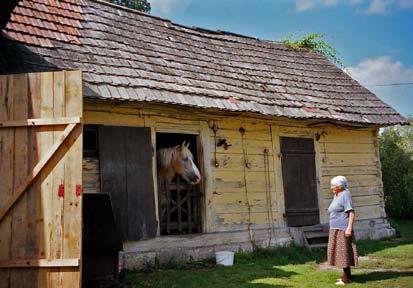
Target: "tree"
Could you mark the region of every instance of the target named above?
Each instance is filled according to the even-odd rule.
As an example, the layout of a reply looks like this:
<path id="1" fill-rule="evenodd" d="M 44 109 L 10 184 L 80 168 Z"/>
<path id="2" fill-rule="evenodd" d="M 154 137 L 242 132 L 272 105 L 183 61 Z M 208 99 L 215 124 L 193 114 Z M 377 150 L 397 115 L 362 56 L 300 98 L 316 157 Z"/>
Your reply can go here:
<path id="1" fill-rule="evenodd" d="M 413 218 L 413 127 L 413 117 L 409 118 L 410 126 L 401 126 L 386 128 L 380 136 L 380 157 L 382 168 L 382 174 L 384 189 L 384 196 L 387 214 L 392 217 L 398 217 Z"/>
<path id="2" fill-rule="evenodd" d="M 112 3 L 130 8 L 144 12 L 150 12 L 151 8 L 151 6 L 148 0 L 107 0 L 107 1 Z"/>

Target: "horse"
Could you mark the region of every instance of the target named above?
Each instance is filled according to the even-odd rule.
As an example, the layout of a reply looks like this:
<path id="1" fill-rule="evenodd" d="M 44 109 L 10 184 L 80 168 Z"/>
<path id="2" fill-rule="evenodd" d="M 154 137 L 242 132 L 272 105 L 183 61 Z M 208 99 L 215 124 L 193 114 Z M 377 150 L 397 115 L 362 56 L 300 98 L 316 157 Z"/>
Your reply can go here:
<path id="1" fill-rule="evenodd" d="M 188 148 L 190 143 L 188 142 L 186 145 L 185 140 L 182 144 L 173 147 L 158 149 L 157 154 L 158 180 L 163 181 L 170 183 L 175 176 L 177 174 L 183 178 L 187 182 L 194 185 L 198 184 L 201 180 L 201 176 L 199 170 L 195 164 L 193 160 L 193 156 Z"/>
<path id="2" fill-rule="evenodd" d="M 189 149 L 189 141 L 186 145 L 185 140 L 182 144 L 173 147 L 158 149 L 157 154 L 158 189 L 159 217 L 162 224 L 166 224 L 166 233 L 169 234 L 173 228 L 167 225 L 172 221 L 178 221 L 171 215 L 178 212 L 176 211 L 184 211 L 185 217 L 182 213 L 179 221 L 184 221 L 183 218 L 191 219 L 192 204 L 183 208 L 184 203 L 190 203 L 192 200 L 188 191 L 193 190 L 190 188 L 178 189 L 178 188 L 170 190 L 169 185 L 175 177 L 177 175 L 191 185 L 195 185 L 201 182 L 201 175 L 193 160 L 193 156 Z M 181 232 L 181 227 L 178 225 L 177 229 Z M 176 208 L 181 206 L 181 210 Z M 176 182 L 180 182 L 178 178 Z M 191 229 L 188 233 L 192 233 Z"/>

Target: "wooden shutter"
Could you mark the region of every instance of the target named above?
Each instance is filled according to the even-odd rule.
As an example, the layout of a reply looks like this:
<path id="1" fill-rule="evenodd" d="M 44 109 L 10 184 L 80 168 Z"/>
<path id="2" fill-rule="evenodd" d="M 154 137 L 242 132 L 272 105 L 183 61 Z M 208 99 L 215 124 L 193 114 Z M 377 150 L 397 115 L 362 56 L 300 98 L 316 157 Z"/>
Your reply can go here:
<path id="1" fill-rule="evenodd" d="M 80 71 L 60 71 L 58 72 L 36 73 L 0 76 L 0 259 L 0 287 L 80 287 L 81 238 L 82 226 L 82 128 L 81 124 L 82 108 L 82 84 Z"/>
<path id="2" fill-rule="evenodd" d="M 137 240 L 144 239 L 156 236 L 157 228 L 153 185 L 152 166 L 152 152 L 150 128 L 123 127 L 107 126 L 100 126 L 98 131 L 99 137 L 99 153 L 101 172 L 101 192 L 111 194 L 117 226 L 121 229 L 123 240 Z"/>
<path id="3" fill-rule="evenodd" d="M 284 192 L 285 196 L 285 214 L 288 226 L 303 226 L 319 224 L 319 213 L 317 191 L 316 173 L 315 166 L 315 155 L 313 139 L 285 137 L 281 137 L 282 168 Z"/>

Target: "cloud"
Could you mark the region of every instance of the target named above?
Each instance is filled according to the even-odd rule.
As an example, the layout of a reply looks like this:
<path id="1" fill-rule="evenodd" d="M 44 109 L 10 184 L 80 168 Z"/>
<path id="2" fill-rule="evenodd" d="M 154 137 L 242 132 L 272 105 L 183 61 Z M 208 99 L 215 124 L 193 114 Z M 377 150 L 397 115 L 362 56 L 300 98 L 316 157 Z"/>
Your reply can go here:
<path id="1" fill-rule="evenodd" d="M 403 9 L 413 9 L 413 1 L 411 0 L 402 0 L 398 1 L 400 3 L 398 3 L 400 8 Z"/>
<path id="2" fill-rule="evenodd" d="M 386 56 L 382 56 L 374 59 L 367 59 L 362 61 L 355 66 L 346 69 L 351 76 L 365 86 L 383 100 L 405 116 L 413 115 L 413 85 L 398 85 L 378 86 L 376 85 L 405 83 L 413 83 L 413 66 L 409 67 L 405 67 L 401 61 L 392 61 L 390 57 Z"/>
<path id="3" fill-rule="evenodd" d="M 392 6 L 396 3 L 395 2 L 394 0 L 372 0 L 369 5 L 367 9 L 363 12 L 366 14 L 387 14 Z"/>
<path id="4" fill-rule="evenodd" d="M 175 9 L 179 7 L 181 9 L 186 6 L 190 4 L 190 0 L 150 0 L 152 10 L 154 11 L 158 11 L 164 14 L 169 14 Z"/>
<path id="5" fill-rule="evenodd" d="M 400 61 L 392 62 L 389 56 L 383 56 L 373 59 L 367 59 L 361 62 L 355 67 L 349 67 L 348 70 L 349 74 L 361 83 L 365 85 L 380 84 L 396 83 L 413 82 L 413 67 L 406 68 Z"/>
<path id="6" fill-rule="evenodd" d="M 347 5 L 355 7 L 356 11 L 369 15 L 383 15 L 388 14 L 393 11 L 397 9 L 404 10 L 409 9 L 413 9 L 413 0 L 294 0 L 296 11 L 301 12 L 305 12 L 314 9 L 318 7 L 334 7 L 340 5 Z"/>
<path id="7" fill-rule="evenodd" d="M 297 11 L 302 12 L 306 11 L 311 10 L 317 6 L 319 5 L 324 6 L 335 6 L 337 5 L 339 0 L 295 0 L 295 7 Z"/>

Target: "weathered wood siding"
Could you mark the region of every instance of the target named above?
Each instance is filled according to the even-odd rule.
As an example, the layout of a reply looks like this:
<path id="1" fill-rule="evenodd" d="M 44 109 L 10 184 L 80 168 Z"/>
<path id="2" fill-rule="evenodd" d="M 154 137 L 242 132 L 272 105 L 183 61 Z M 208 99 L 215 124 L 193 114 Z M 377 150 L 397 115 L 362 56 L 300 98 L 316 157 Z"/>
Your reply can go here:
<path id="1" fill-rule="evenodd" d="M 316 139 L 315 134 L 319 135 L 318 140 L 314 140 L 316 156 L 316 167 L 318 183 L 318 196 L 321 223 L 328 223 L 328 216 L 326 210 L 332 198 L 329 188 L 329 180 L 336 175 L 345 175 L 348 179 L 356 208 L 358 221 L 370 219 L 382 219 L 385 215 L 383 205 L 383 197 L 376 128 L 356 128 L 328 125 L 308 127 L 309 122 L 289 120 L 264 120 L 243 116 L 238 117 L 203 113 L 182 109 L 178 110 L 166 107 L 146 106 L 142 104 L 121 104 L 116 106 L 103 103 L 86 104 L 85 113 L 85 124 L 99 124 L 146 127 L 152 127 L 152 145 L 155 145 L 156 132 L 169 132 L 198 134 L 200 138 L 202 154 L 200 166 L 204 177 L 203 181 L 204 191 L 203 230 L 207 232 L 246 230 L 250 222 L 253 229 L 271 229 L 270 221 L 276 227 L 285 227 L 284 212 L 284 195 L 282 181 L 279 136 L 300 137 Z M 100 177 L 89 170 L 84 170 L 85 180 L 95 181 Z M 215 143 L 223 139 L 230 145 L 226 150 L 224 146 L 215 147 Z M 264 150 L 268 153 L 269 164 L 266 168 Z M 84 163 L 84 167 L 98 166 L 98 163 Z M 85 187 L 93 187 L 94 183 L 84 183 Z M 216 137 L 213 128 L 213 124 L 217 126 Z M 239 131 L 241 127 L 245 130 L 243 134 Z M 155 162 L 153 175 L 156 175 Z"/>
<path id="2" fill-rule="evenodd" d="M 81 171 L 82 155 L 82 77 L 80 71 L 59 71 L 52 72 L 6 75 L 0 75 L 0 287 L 81 287 L 82 202 L 82 175 Z"/>

